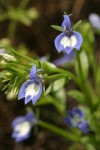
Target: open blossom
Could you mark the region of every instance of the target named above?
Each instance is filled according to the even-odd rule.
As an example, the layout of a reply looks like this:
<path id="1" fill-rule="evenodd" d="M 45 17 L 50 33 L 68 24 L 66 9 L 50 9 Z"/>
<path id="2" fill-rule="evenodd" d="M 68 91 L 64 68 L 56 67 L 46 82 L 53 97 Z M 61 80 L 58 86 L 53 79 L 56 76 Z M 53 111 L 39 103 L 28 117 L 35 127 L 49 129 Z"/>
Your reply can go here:
<path id="1" fill-rule="evenodd" d="M 12 138 L 14 138 L 16 142 L 20 142 L 29 138 L 31 133 L 31 130 L 34 124 L 35 125 L 38 121 L 39 120 L 35 117 L 33 112 L 30 112 L 28 113 L 24 116 L 20 116 L 14 119 L 12 123 L 13 133 L 12 134 Z"/>
<path id="2" fill-rule="evenodd" d="M 70 15 L 64 15 L 64 19 L 62 23 L 62 25 L 63 33 L 59 34 L 56 38 L 54 42 L 55 42 L 55 46 L 57 50 L 59 53 L 63 50 L 67 53 L 69 54 L 74 48 L 78 50 L 80 50 L 80 47 L 82 44 L 83 39 L 80 33 L 72 30 L 71 26 L 70 17 L 69 19 Z"/>
<path id="3" fill-rule="evenodd" d="M 33 65 L 30 73 L 30 77 L 27 81 L 23 83 L 20 89 L 19 95 L 18 96 L 18 100 L 19 100 L 25 97 L 25 104 L 26 104 L 32 100 L 32 102 L 34 105 L 39 98 L 41 96 L 42 90 L 41 78 L 38 74 L 37 76 L 37 72 L 41 71 L 41 69 L 36 70 L 36 66 L 34 65 Z"/>
<path id="4" fill-rule="evenodd" d="M 100 16 L 94 13 L 91 13 L 89 16 L 89 20 L 92 26 L 97 29 L 100 29 Z"/>
<path id="5" fill-rule="evenodd" d="M 64 53 L 63 56 L 55 60 L 54 61 L 53 63 L 57 66 L 63 66 L 67 64 L 69 62 L 73 62 L 74 61 L 75 53 L 73 50 L 70 54 Z"/>
<path id="6" fill-rule="evenodd" d="M 89 126 L 88 122 L 84 119 L 84 112 L 81 110 L 75 107 L 75 109 L 74 107 L 72 111 L 68 111 L 68 115 L 65 119 L 66 124 L 70 126 L 71 127 L 75 127 L 73 128 L 77 127 L 84 133 L 88 133 L 89 131 Z"/>

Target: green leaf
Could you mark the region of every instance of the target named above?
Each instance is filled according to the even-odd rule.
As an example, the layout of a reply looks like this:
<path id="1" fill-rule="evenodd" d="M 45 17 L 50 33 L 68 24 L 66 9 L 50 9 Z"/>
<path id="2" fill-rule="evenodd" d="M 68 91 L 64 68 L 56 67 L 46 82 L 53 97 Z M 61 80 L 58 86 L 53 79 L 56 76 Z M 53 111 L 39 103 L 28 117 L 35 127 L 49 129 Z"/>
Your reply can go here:
<path id="1" fill-rule="evenodd" d="M 57 67 L 52 63 L 48 62 L 41 62 L 42 68 L 46 73 L 51 72 L 52 72 L 56 71 Z"/>
<path id="2" fill-rule="evenodd" d="M 79 102 L 81 103 L 85 103 L 85 98 L 84 94 L 76 90 L 72 90 L 68 92 L 67 91 L 67 95 L 71 96 L 73 98 Z"/>
<path id="3" fill-rule="evenodd" d="M 57 109 L 63 114 L 67 113 L 66 112 L 66 105 L 67 107 L 66 102 L 66 93 L 64 88 L 62 88 L 57 91 L 53 93 L 53 97 L 55 98 L 54 104 Z M 55 101 L 56 101 L 56 102 L 55 103 Z"/>
<path id="4" fill-rule="evenodd" d="M 56 97 L 49 95 L 45 95 L 47 96 L 42 96 L 35 105 L 36 106 L 44 105 L 51 104 L 55 107 L 56 107 L 56 109 L 63 115 L 64 115 L 66 110 L 66 106 L 65 102 L 66 104 L 66 99 L 63 100 L 59 98 L 60 99 L 54 98 Z"/>
<path id="5" fill-rule="evenodd" d="M 82 73 L 85 81 L 88 77 L 89 67 L 89 63 L 87 55 L 85 51 L 82 51 L 79 55 L 81 63 L 82 71 Z M 78 65 L 76 60 L 75 65 L 75 69 L 78 76 L 80 76 Z"/>
<path id="6" fill-rule="evenodd" d="M 63 32 L 63 30 L 61 26 L 55 25 L 51 25 L 51 27 L 59 31 Z"/>
<path id="7" fill-rule="evenodd" d="M 58 90 L 63 87 L 66 81 L 66 79 L 64 78 L 60 78 L 62 79 L 59 79 L 50 84 L 50 85 L 45 92 L 45 95 L 49 94 L 50 92 L 54 92 Z"/>
<path id="8" fill-rule="evenodd" d="M 73 27 L 73 31 L 74 30 L 82 23 L 82 20 L 78 21 Z"/>

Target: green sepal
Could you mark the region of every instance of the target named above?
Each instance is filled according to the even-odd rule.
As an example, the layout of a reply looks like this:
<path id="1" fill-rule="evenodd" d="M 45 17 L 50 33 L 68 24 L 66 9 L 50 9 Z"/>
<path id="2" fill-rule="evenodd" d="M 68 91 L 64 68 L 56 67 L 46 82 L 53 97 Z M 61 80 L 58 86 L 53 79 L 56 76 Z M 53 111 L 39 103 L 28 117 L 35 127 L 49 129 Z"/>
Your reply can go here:
<path id="1" fill-rule="evenodd" d="M 73 26 L 73 30 L 75 30 L 82 22 L 82 20 L 80 20 Z"/>
<path id="2" fill-rule="evenodd" d="M 61 26 L 55 25 L 51 25 L 51 27 L 59 31 L 63 32 L 63 30 Z"/>

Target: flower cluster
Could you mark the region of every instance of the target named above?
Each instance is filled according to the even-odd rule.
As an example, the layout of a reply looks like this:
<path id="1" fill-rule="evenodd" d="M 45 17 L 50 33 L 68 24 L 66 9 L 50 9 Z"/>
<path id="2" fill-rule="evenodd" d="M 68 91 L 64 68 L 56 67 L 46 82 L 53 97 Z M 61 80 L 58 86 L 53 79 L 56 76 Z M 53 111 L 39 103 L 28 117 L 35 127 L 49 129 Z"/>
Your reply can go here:
<path id="1" fill-rule="evenodd" d="M 24 116 L 20 116 L 14 119 L 12 123 L 13 133 L 12 134 L 12 138 L 14 138 L 16 142 L 20 142 L 29 138 L 31 133 L 31 130 L 34 124 L 35 125 L 38 121 L 39 120 L 35 117 L 33 112 L 30 112 L 28 113 Z"/>
<path id="2" fill-rule="evenodd" d="M 64 15 L 64 19 L 62 23 L 62 25 L 63 33 L 59 34 L 56 38 L 54 42 L 55 42 L 55 46 L 57 50 L 59 53 L 64 50 L 65 52 L 69 54 L 74 48 L 78 50 L 80 50 L 80 47 L 82 44 L 83 39 L 80 33 L 77 32 L 72 30 L 70 19 L 71 14 L 69 15 Z"/>
<path id="3" fill-rule="evenodd" d="M 69 125 L 71 127 L 76 127 L 80 128 L 80 130 L 84 133 L 88 133 L 89 131 L 89 125 L 85 119 L 84 118 L 84 112 L 78 108 L 77 109 L 76 107 L 71 110 L 73 111 L 68 111 L 68 114 L 66 118 L 64 119 L 67 125 Z"/>
<path id="4" fill-rule="evenodd" d="M 41 95 L 42 91 L 41 76 L 37 75 L 36 73 L 41 71 L 41 69 L 36 70 L 36 66 L 34 65 L 33 65 L 30 73 L 30 77 L 26 82 L 22 84 L 18 97 L 18 101 L 19 100 L 25 97 L 25 104 L 26 104 L 32 100 L 32 103 L 35 104 L 37 100 L 38 100 Z"/>

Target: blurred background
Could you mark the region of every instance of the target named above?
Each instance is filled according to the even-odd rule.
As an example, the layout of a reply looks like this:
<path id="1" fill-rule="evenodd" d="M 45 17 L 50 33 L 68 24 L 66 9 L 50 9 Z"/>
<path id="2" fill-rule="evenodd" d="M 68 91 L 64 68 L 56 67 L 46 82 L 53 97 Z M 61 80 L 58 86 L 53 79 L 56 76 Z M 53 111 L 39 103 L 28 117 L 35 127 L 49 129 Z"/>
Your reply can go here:
<path id="1" fill-rule="evenodd" d="M 73 14 L 72 19 L 75 24 L 79 19 L 87 20 L 90 13 L 96 13 L 100 16 L 100 0 L 16 0 L 18 1 L 12 0 L 0 0 L 0 45 L 7 44 L 20 51 L 24 54 L 30 56 L 34 58 L 38 58 L 44 56 L 49 56 L 50 62 L 59 57 L 54 45 L 54 40 L 56 36 L 57 36 L 59 32 L 51 28 L 51 25 L 55 24 L 56 25 L 61 25 L 63 18 L 63 12 L 65 11 L 69 14 Z M 57 150 L 65 150 L 72 142 L 67 141 L 60 137 L 52 133 L 45 129 L 39 129 L 37 136 L 34 136 L 34 140 L 31 139 L 25 143 L 21 144 L 20 143 L 16 144 L 11 138 L 11 131 L 12 133 L 11 124 L 12 120 L 19 115 L 25 114 L 25 106 L 23 102 L 18 102 L 17 100 L 13 101 L 9 100 L 9 94 L 8 99 L 0 89 L 0 146 L 0 150 Z M 57 121 L 55 120 L 56 116 L 55 109 L 49 106 L 43 106 L 43 107 L 39 108 L 44 111 L 44 115 L 49 110 L 50 114 L 48 112 L 47 116 L 42 116 L 43 118 L 47 119 L 49 114 L 50 122 L 55 122 L 55 124 L 59 124 L 59 126 L 64 127 L 61 123 L 61 118 L 58 118 Z M 96 36 L 96 41 L 95 45 L 98 52 L 100 49 L 100 45 L 97 43 L 100 43 L 100 37 Z M 82 150 L 82 147 L 79 147 L 79 150 Z M 0 86 L 1 90 L 2 88 L 1 84 Z M 55 113 L 55 117 L 53 114 Z M 45 111 L 44 108 L 45 107 Z"/>

